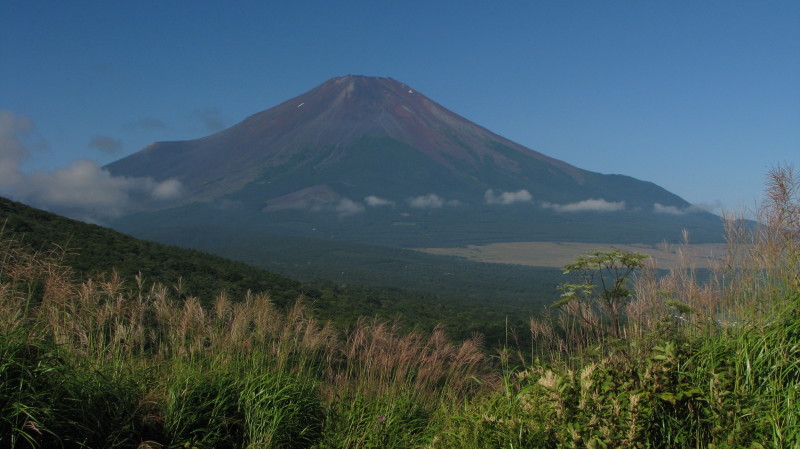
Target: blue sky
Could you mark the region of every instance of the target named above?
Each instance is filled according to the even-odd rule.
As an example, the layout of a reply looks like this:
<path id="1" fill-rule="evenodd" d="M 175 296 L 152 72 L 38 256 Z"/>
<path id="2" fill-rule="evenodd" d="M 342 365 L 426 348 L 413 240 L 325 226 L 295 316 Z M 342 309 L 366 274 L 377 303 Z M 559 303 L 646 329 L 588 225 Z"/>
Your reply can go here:
<path id="1" fill-rule="evenodd" d="M 753 206 L 762 191 L 765 173 L 774 165 L 800 163 L 800 2 L 794 1 L 570 1 L 479 2 L 475 1 L 318 1 L 66 2 L 9 0 L 0 5 L 0 111 L 0 186 L 1 193 L 14 197 L 14 188 L 6 179 L 34 176 L 45 184 L 81 158 L 102 165 L 139 150 L 151 142 L 200 138 L 306 91 L 337 75 L 355 74 L 393 77 L 472 121 L 528 147 L 591 171 L 625 174 L 656 183 L 696 204 L 722 205 L 729 209 Z"/>

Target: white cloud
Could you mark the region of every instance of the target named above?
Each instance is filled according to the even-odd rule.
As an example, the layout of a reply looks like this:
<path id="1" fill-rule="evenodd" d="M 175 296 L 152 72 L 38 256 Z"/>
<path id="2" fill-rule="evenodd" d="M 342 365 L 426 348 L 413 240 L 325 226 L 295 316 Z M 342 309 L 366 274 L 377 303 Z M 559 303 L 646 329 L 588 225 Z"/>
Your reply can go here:
<path id="1" fill-rule="evenodd" d="M 86 160 L 76 160 L 70 166 L 53 171 L 38 171 L 28 175 L 23 175 L 23 181 L 12 187 L 13 195 L 24 202 L 87 221 L 95 221 L 119 216 L 133 209 L 139 200 L 165 200 L 178 198 L 182 190 L 181 182 L 174 180 L 157 182 L 150 178 L 133 178 L 113 176 L 94 162 Z"/>
<path id="2" fill-rule="evenodd" d="M 675 215 L 682 215 L 690 213 L 698 213 L 705 212 L 718 213 L 723 209 L 720 203 L 709 205 L 702 204 L 698 205 L 692 205 L 682 208 L 674 206 L 668 206 L 658 203 L 654 203 L 653 211 L 656 213 L 670 214 Z"/>
<path id="3" fill-rule="evenodd" d="M 347 198 L 342 198 L 339 203 L 335 206 L 335 210 L 340 217 L 342 217 L 357 214 L 362 212 L 365 210 L 364 206 Z"/>
<path id="4" fill-rule="evenodd" d="M 365 197 L 365 201 L 368 206 L 373 207 L 388 206 L 392 206 L 395 204 L 393 201 L 385 199 L 372 195 Z"/>
<path id="5" fill-rule="evenodd" d="M 17 186 L 16 193 L 24 199 L 49 206 L 56 206 L 68 208 L 87 208 L 98 207 L 114 209 L 126 207 L 128 202 L 127 191 L 144 187 L 141 183 L 125 178 L 114 178 L 106 171 L 101 169 L 96 163 L 86 160 L 76 160 L 68 167 L 49 172 L 39 171 L 27 176 L 25 186 Z"/>
<path id="6" fill-rule="evenodd" d="M 457 206 L 461 204 L 458 200 L 446 200 L 433 193 L 411 198 L 407 200 L 411 207 L 425 209 L 437 209 L 446 206 Z"/>
<path id="7" fill-rule="evenodd" d="M 435 194 L 431 193 L 431 194 L 410 198 L 408 201 L 411 207 L 418 208 L 428 209 L 437 208 L 442 208 L 445 202 L 442 198 Z"/>
<path id="8" fill-rule="evenodd" d="M 527 190 L 523 189 L 516 192 L 504 192 L 500 194 L 496 194 L 491 188 L 485 192 L 485 199 L 488 204 L 501 204 L 506 205 L 521 202 L 529 202 L 532 200 L 532 196 Z"/>
<path id="9" fill-rule="evenodd" d="M 183 187 L 179 180 L 173 179 L 169 179 L 157 184 L 154 189 L 153 187 L 152 194 L 153 198 L 159 200 L 170 200 L 180 198 L 183 194 Z"/>
<path id="10" fill-rule="evenodd" d="M 559 212 L 584 212 L 588 211 L 597 212 L 610 212 L 624 210 L 625 208 L 625 201 L 615 202 L 610 202 L 604 199 L 589 199 L 577 202 L 562 205 L 544 202 L 542 205 L 543 207 L 553 209 Z"/>
<path id="11" fill-rule="evenodd" d="M 690 212 L 708 212 L 713 213 L 719 215 L 725 212 L 726 208 L 724 204 L 719 200 L 714 200 L 716 201 L 701 203 L 696 203 L 692 205 L 689 209 Z"/>
<path id="12" fill-rule="evenodd" d="M 21 172 L 20 164 L 28 152 L 25 139 L 32 133 L 33 125 L 30 120 L 15 116 L 11 111 L 0 111 L 0 187 L 3 193 L 14 199 L 78 219 L 95 222 L 118 216 L 133 209 L 138 201 L 175 199 L 181 194 L 182 186 L 178 180 L 155 181 L 151 178 L 133 178 L 113 176 L 94 162 L 86 160 L 77 160 L 67 167 L 51 171 L 39 171 L 28 174 Z"/>
<path id="13" fill-rule="evenodd" d="M 666 206 L 659 203 L 654 203 L 654 212 L 657 213 L 677 215 L 682 215 L 687 213 L 686 209 L 681 209 L 675 206 Z"/>

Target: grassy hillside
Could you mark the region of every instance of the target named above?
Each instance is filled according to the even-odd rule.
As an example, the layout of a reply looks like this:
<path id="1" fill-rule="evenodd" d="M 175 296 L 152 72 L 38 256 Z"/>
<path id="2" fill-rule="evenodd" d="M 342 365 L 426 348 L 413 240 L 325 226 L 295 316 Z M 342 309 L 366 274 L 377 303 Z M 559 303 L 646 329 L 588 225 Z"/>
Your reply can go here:
<path id="1" fill-rule="evenodd" d="M 208 305 L 220 291 L 225 291 L 233 298 L 242 298 L 246 291 L 267 292 L 278 305 L 287 305 L 303 293 L 317 316 L 344 325 L 361 316 L 376 316 L 388 319 L 401 318 L 406 327 L 431 329 L 438 324 L 445 324 L 454 336 L 462 339 L 481 331 L 493 345 L 505 340 L 507 326 L 525 330 L 529 316 L 537 314 L 556 297 L 555 285 L 562 279 L 558 270 L 468 262 L 450 257 L 437 257 L 404 250 L 269 236 L 218 233 L 214 245 L 198 246 L 191 229 L 176 233 L 178 242 L 185 247 L 196 247 L 225 256 L 239 256 L 241 260 L 237 262 L 204 252 L 140 240 L 103 227 L 78 222 L 0 198 L 0 223 L 4 223 L 2 238 L 15 240 L 31 251 L 49 251 L 55 246 L 66 249 L 63 260 L 80 278 L 106 276 L 113 268 L 132 289 L 135 276 L 141 273 L 146 287 L 155 282 L 173 287 L 180 279 L 182 296 L 197 296 Z"/>

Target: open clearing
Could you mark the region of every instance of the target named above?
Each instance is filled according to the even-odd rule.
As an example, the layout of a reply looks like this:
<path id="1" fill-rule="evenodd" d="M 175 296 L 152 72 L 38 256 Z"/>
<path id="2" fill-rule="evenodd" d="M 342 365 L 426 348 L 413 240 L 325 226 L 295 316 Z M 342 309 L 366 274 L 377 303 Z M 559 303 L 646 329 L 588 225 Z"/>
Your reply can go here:
<path id="1" fill-rule="evenodd" d="M 686 265 L 696 268 L 710 268 L 724 256 L 727 247 L 725 243 L 680 245 L 650 244 L 617 244 L 562 242 L 506 242 L 483 245 L 470 245 L 466 247 L 448 248 L 421 248 L 417 250 L 431 254 L 457 256 L 481 262 L 514 264 L 545 267 L 562 267 L 571 262 L 579 255 L 599 250 L 616 249 L 622 251 L 637 252 L 650 255 L 656 263 L 657 268 L 668 269 Z"/>

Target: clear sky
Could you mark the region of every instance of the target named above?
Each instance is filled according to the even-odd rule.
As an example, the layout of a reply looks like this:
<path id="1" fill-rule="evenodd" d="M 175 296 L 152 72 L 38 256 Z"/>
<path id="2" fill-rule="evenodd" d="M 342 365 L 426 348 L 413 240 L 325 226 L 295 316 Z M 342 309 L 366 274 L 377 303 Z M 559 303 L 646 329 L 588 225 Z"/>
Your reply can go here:
<path id="1" fill-rule="evenodd" d="M 154 141 L 191 139 L 205 136 L 311 89 L 334 76 L 350 74 L 391 77 L 405 83 L 453 111 L 516 142 L 589 171 L 624 174 L 657 183 L 693 203 L 737 208 L 752 206 L 762 191 L 765 173 L 778 163 L 800 165 L 800 1 L 533 1 L 347 1 L 70 1 L 6 0 L 0 6 L 0 192 L 14 197 L 12 178 L 48 183 L 81 158 L 102 165 L 135 152 Z"/>

